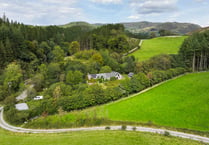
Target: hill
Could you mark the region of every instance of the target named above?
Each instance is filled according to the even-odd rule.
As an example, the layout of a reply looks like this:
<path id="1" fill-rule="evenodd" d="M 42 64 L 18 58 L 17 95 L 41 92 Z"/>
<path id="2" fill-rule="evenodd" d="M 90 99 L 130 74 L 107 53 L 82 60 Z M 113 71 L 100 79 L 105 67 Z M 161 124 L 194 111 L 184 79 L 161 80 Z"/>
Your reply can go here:
<path id="1" fill-rule="evenodd" d="M 209 92 L 208 88 L 209 82 L 204 80 L 209 79 L 209 72 L 198 73 L 188 74 L 179 78 L 167 82 L 144 93 L 119 101 L 98 107 L 82 110 L 84 111 L 76 111 L 65 115 L 59 116 L 50 116 L 46 118 L 41 118 L 28 124 L 29 127 L 38 126 L 50 125 L 55 127 L 59 124 L 67 125 L 68 124 L 72 124 L 73 121 L 77 121 L 76 117 L 82 119 L 83 123 L 85 122 L 89 123 L 87 117 L 92 117 L 94 121 L 97 118 L 106 118 L 113 121 L 128 122 L 142 123 L 146 123 L 169 127 L 189 129 L 192 130 L 209 132 L 209 128 L 208 124 L 209 120 L 209 102 L 208 104 L 209 95 L 208 97 Z M 98 120 L 96 123 L 99 124 Z"/>
<path id="2" fill-rule="evenodd" d="M 92 29 L 97 28 L 97 26 L 92 24 L 90 24 L 86 22 L 72 22 L 64 25 L 60 25 L 60 27 L 64 28 L 68 28 L 76 26 L 87 27 L 92 30 Z"/>
<path id="3" fill-rule="evenodd" d="M 209 31 L 209 27 L 203 27 L 205 28 L 201 28 L 199 29 L 188 33 L 188 35 L 191 35 L 195 33 L 199 33 L 207 31 Z"/>
<path id="4" fill-rule="evenodd" d="M 184 34 L 197 30 L 201 28 L 201 26 L 195 24 L 187 23 L 170 22 L 160 23 L 156 23 L 143 21 L 141 22 L 136 22 L 120 23 L 118 24 L 123 24 L 126 30 L 127 30 L 133 33 L 144 33 L 157 32 L 162 29 L 171 31 L 172 33 L 179 34 Z M 63 25 L 61 25 L 61 27 L 66 28 L 74 26 L 83 26 L 88 27 L 92 29 L 99 27 L 103 25 L 108 25 L 106 24 L 98 23 L 94 24 L 90 24 L 86 22 L 73 22 Z"/>
<path id="5" fill-rule="evenodd" d="M 108 118 L 111 118 L 113 120 L 134 121 L 139 122 L 151 122 L 155 124 L 166 126 L 170 126 L 178 128 L 186 128 L 196 130 L 209 131 L 209 125 L 208 127 L 209 118 L 207 117 L 209 114 L 209 105 L 207 100 L 209 99 L 209 90 L 206 88 L 209 84 L 208 82 L 203 80 L 209 79 L 209 73 L 208 72 L 202 73 L 189 74 L 185 76 L 179 78 L 175 80 L 169 81 L 145 93 L 136 96 L 132 98 L 105 106 L 105 110 L 107 110 L 108 114 Z"/>
<path id="6" fill-rule="evenodd" d="M 142 45 L 140 49 L 129 55 L 132 55 L 139 59 L 141 61 L 147 60 L 152 57 L 156 55 L 163 54 L 177 54 L 180 48 L 180 47 L 184 40 L 188 36 L 183 36 L 179 37 L 160 37 L 152 39 L 147 40 L 143 40 L 143 41 Z"/>
<path id="7" fill-rule="evenodd" d="M 187 23 L 170 22 L 162 23 L 157 23 L 149 22 L 143 21 L 145 22 L 138 22 L 122 23 L 128 31 L 129 31 L 133 33 L 142 33 L 153 32 L 157 32 L 162 29 L 171 31 L 172 32 L 178 34 L 185 34 L 189 32 L 191 32 L 197 30 L 201 28 L 201 26 L 195 24 Z"/>
<path id="8" fill-rule="evenodd" d="M 0 129 L 1 138 L 0 139 L 1 145 L 15 144 L 16 145 L 44 145 L 48 144 L 53 145 L 85 145 L 113 145 L 117 144 L 122 145 L 160 145 L 164 144 L 169 145 L 201 145 L 201 143 L 195 141 L 173 137 L 167 137 L 162 135 L 147 133 L 134 132 L 114 131 L 98 131 L 84 132 L 86 131 L 80 132 L 63 133 L 57 134 L 31 134 L 11 133 Z"/>

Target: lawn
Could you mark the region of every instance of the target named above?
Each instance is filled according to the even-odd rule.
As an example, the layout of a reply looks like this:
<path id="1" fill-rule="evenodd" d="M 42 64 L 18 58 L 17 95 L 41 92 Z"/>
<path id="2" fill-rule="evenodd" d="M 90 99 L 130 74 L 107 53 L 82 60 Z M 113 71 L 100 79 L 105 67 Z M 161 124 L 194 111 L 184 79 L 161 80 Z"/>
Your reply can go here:
<path id="1" fill-rule="evenodd" d="M 189 74 L 167 82 L 142 94 L 129 98 L 104 105 L 87 109 L 80 111 L 76 111 L 62 115 L 58 115 L 50 116 L 45 118 L 43 117 L 33 121 L 27 124 L 27 127 L 46 127 L 46 125 L 50 128 L 63 126 L 64 127 L 68 127 L 72 126 L 75 127 L 72 122 L 76 123 L 81 120 L 80 124 L 77 124 L 77 126 L 82 125 L 84 126 L 101 125 L 102 121 L 106 124 L 111 123 L 106 120 L 130 122 L 141 123 L 149 123 L 157 125 L 170 127 L 177 128 L 181 128 L 193 130 L 198 131 L 204 131 L 209 132 L 209 86 L 209 72 L 204 72 L 198 73 Z M 96 120 L 96 118 L 104 118 L 104 120 L 100 119 L 101 120 Z"/>
<path id="2" fill-rule="evenodd" d="M 144 40 L 140 49 L 129 55 L 133 55 L 141 61 L 147 60 L 152 57 L 161 54 L 177 54 L 181 45 L 183 42 L 186 37 L 187 39 L 187 36 L 184 36 L 180 37 L 160 37 L 152 39 L 146 40 Z"/>
<path id="3" fill-rule="evenodd" d="M 80 132 L 61 133 L 59 134 L 31 134 L 13 133 L 0 129 L 0 133 L 1 135 L 0 140 L 0 144 L 3 145 L 57 145 L 137 145 L 163 145 L 180 145 L 178 144 L 185 145 L 201 145 L 201 143 L 195 141 L 173 137 L 167 137 L 162 135 L 147 133 L 135 132 L 131 131 L 94 131 L 84 132 L 86 131 Z"/>

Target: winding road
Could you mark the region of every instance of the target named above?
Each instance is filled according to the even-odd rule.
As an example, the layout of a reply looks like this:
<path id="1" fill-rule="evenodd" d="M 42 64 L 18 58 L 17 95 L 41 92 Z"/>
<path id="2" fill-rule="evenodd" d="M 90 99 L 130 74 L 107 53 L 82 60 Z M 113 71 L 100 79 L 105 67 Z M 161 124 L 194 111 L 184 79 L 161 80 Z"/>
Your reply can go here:
<path id="1" fill-rule="evenodd" d="M 0 107 L 0 127 L 6 130 L 13 131 L 11 132 L 29 133 L 59 133 L 64 132 L 81 131 L 90 131 L 101 130 L 105 130 L 106 127 L 105 126 L 97 127 L 79 128 L 58 129 L 29 129 L 18 127 L 17 127 L 10 125 L 6 122 L 5 121 L 3 117 L 3 107 Z M 158 129 L 145 127 L 139 127 L 127 126 L 126 130 L 129 131 L 134 131 L 132 130 L 143 132 L 147 132 L 154 133 L 163 134 L 166 132 L 167 132 L 172 136 L 184 138 L 190 139 L 203 142 L 205 143 L 209 143 L 209 138 L 191 134 L 174 131 L 162 129 Z M 121 126 L 110 126 L 110 130 L 121 130 Z M 134 128 L 136 129 L 133 129 Z"/>

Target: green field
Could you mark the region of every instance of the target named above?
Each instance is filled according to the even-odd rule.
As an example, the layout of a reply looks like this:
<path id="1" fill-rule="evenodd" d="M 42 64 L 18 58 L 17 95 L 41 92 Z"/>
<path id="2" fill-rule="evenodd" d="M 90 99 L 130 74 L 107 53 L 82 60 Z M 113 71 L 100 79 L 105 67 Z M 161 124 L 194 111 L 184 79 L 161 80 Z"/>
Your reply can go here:
<path id="1" fill-rule="evenodd" d="M 195 141 L 184 139 L 173 137 L 168 137 L 161 135 L 148 133 L 121 131 L 101 131 L 79 132 L 64 133 L 56 134 L 31 134 L 13 133 L 5 131 L 1 129 L 0 130 L 0 144 L 3 145 L 181 145 L 201 145 L 201 143 Z"/>
<path id="2" fill-rule="evenodd" d="M 27 127 L 42 127 L 46 126 L 51 127 L 70 127 L 69 123 L 70 124 L 77 123 L 78 120 L 81 120 L 81 124 L 86 125 L 94 125 L 95 118 L 104 118 L 115 121 L 135 122 L 140 123 L 149 123 L 162 126 L 166 126 L 176 128 L 181 128 L 193 130 L 198 131 L 209 131 L 209 90 L 209 72 L 205 72 L 199 73 L 188 74 L 179 78 L 167 82 L 155 88 L 150 90 L 145 93 L 129 98 L 109 104 L 91 108 L 80 111 L 76 111 L 63 115 L 58 115 L 50 116 L 46 118 L 40 118 L 28 124 L 27 123 Z M 95 125 L 99 125 L 101 122 L 101 120 L 95 123 Z M 85 119 L 85 117 L 92 118 L 90 121 Z M 107 124 L 109 122 L 104 122 Z"/>
<path id="3" fill-rule="evenodd" d="M 141 61 L 147 60 L 152 57 L 161 54 L 177 54 L 181 45 L 183 42 L 186 37 L 187 39 L 187 36 L 184 36 L 180 37 L 160 37 L 152 39 L 146 40 L 144 40 L 140 49 L 129 55 L 133 55 Z"/>
<path id="4" fill-rule="evenodd" d="M 115 120 L 131 121 L 140 122 L 151 122 L 158 125 L 175 127 L 178 128 L 185 128 L 194 130 L 205 131 L 209 131 L 209 87 L 209 72 L 205 73 L 189 74 L 172 81 L 163 84 L 145 93 L 129 99 L 115 103 L 105 106 L 106 113 L 108 111 L 108 118 Z"/>

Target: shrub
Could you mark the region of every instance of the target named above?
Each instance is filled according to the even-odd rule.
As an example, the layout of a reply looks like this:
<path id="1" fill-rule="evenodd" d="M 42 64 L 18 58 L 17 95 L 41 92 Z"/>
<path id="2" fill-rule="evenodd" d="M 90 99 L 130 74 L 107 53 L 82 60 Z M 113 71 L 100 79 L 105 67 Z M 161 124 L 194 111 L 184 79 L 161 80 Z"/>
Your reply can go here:
<path id="1" fill-rule="evenodd" d="M 134 127 L 132 129 L 133 131 L 137 131 L 135 130 L 138 128 Z"/>
<path id="2" fill-rule="evenodd" d="M 121 130 L 126 130 L 127 128 L 127 126 L 126 125 L 122 125 L 121 128 Z"/>
<path id="3" fill-rule="evenodd" d="M 109 126 L 105 127 L 105 130 L 110 130 L 111 128 L 112 127 Z"/>
<path id="4" fill-rule="evenodd" d="M 167 131 L 165 131 L 164 134 L 164 136 L 170 136 L 170 133 Z"/>
<path id="5" fill-rule="evenodd" d="M 150 119 L 147 123 L 147 125 L 152 126 L 153 124 L 153 123 Z"/>

